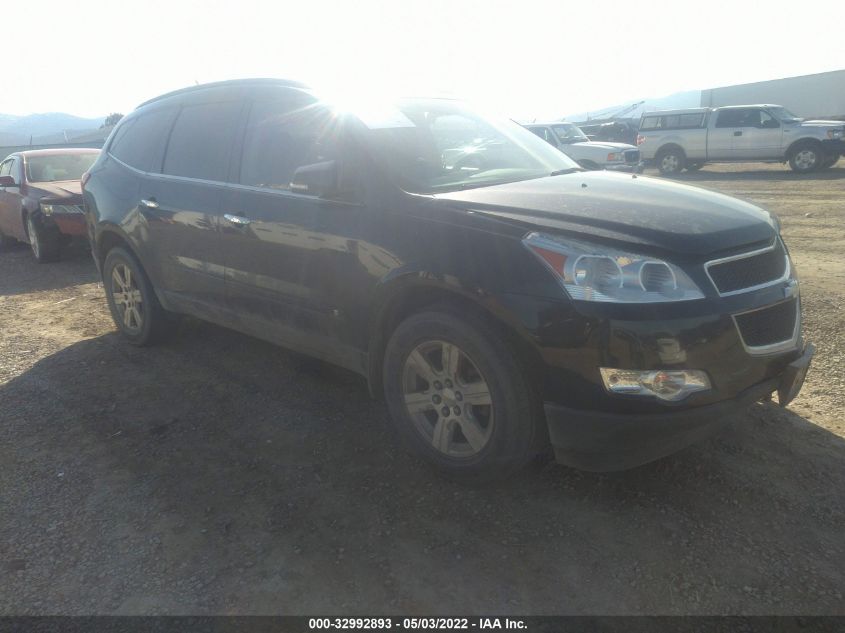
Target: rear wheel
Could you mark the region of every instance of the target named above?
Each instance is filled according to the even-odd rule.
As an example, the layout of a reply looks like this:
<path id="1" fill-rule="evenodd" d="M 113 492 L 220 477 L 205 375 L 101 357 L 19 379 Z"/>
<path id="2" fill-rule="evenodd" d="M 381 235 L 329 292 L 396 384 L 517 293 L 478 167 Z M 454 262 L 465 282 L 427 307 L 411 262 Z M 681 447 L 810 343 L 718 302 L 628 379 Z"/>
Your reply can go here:
<path id="1" fill-rule="evenodd" d="M 103 265 L 103 279 L 107 300 L 114 322 L 123 335 L 134 345 L 142 346 L 152 344 L 163 338 L 171 328 L 172 322 L 167 313 L 160 304 L 150 282 L 137 259 L 128 251 L 120 247 L 114 247 L 108 254 Z"/>
<path id="2" fill-rule="evenodd" d="M 676 176 L 683 170 L 686 165 L 686 158 L 682 150 L 679 148 L 670 147 L 661 151 L 657 157 L 657 166 L 661 173 L 666 176 Z"/>
<path id="3" fill-rule="evenodd" d="M 824 155 L 818 146 L 814 143 L 799 144 L 792 152 L 789 158 L 789 164 L 792 170 L 801 173 L 807 173 L 819 168 L 825 159 Z"/>
<path id="4" fill-rule="evenodd" d="M 505 477 L 530 461 L 539 451 L 542 434 L 542 419 L 523 363 L 490 325 L 482 319 L 455 314 L 445 307 L 412 316 L 399 325 L 388 342 L 384 363 L 384 390 L 394 429 L 412 450 L 447 476 L 466 481 L 482 482 Z"/>
<path id="5" fill-rule="evenodd" d="M 60 252 L 60 245 L 57 232 L 46 230 L 38 221 L 34 219 L 32 214 L 28 214 L 26 220 L 27 233 L 31 249 L 36 260 L 40 263 L 45 263 L 58 261 Z"/>

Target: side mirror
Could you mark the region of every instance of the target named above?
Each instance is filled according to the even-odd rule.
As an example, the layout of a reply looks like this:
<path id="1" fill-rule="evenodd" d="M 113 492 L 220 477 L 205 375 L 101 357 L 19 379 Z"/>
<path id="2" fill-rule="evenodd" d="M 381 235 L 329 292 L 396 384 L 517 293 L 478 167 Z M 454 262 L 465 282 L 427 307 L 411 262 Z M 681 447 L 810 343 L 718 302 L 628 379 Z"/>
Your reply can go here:
<path id="1" fill-rule="evenodd" d="M 330 197 L 338 192 L 338 171 L 336 162 L 332 160 L 302 166 L 296 169 L 290 183 L 290 191 L 322 197 Z"/>
<path id="2" fill-rule="evenodd" d="M 775 129 L 781 127 L 777 120 L 772 119 L 768 119 L 762 122 L 762 128 L 767 129 Z"/>
<path id="3" fill-rule="evenodd" d="M 13 177 L 8 175 L 3 175 L 5 176 L 0 176 L 0 187 L 14 187 L 18 186 Z"/>

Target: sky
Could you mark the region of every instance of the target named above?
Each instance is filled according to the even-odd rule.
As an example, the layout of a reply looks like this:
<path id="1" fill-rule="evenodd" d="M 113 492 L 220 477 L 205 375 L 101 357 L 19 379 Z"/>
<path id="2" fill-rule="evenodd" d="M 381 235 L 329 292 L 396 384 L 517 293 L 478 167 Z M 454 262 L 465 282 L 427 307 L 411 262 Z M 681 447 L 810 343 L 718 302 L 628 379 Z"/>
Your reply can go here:
<path id="1" fill-rule="evenodd" d="M 191 84 L 243 77 L 278 77 L 298 79 L 334 95 L 389 94 L 455 94 L 517 119 L 548 118 L 599 109 L 671 93 L 845 68 L 845 47 L 841 36 L 843 12 L 841 0 L 814 0 L 803 5 L 781 0 L 717 2 L 584 0 L 577 2 L 438 0 L 302 0 L 298 2 L 245 0 L 73 0 L 3 3 L 3 44 L 7 55 L 0 92 L 0 113 L 66 112 L 87 117 L 130 111 L 145 99 Z"/>

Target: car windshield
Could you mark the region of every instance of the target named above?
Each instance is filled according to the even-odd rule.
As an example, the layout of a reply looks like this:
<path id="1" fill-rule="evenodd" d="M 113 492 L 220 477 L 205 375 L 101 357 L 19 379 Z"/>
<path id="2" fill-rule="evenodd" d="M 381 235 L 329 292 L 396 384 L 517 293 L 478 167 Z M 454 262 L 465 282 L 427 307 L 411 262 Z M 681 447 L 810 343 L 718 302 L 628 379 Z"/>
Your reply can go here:
<path id="1" fill-rule="evenodd" d="M 566 143 L 582 142 L 590 140 L 579 127 L 570 123 L 552 125 L 554 131 L 561 142 Z"/>
<path id="2" fill-rule="evenodd" d="M 767 108 L 771 115 L 782 122 L 800 121 L 804 119 L 799 117 L 784 107 L 777 107 L 773 108 Z"/>
<path id="3" fill-rule="evenodd" d="M 99 154 L 92 152 L 90 153 L 56 154 L 29 156 L 25 158 L 27 182 L 43 182 L 80 180 L 83 173 L 91 167 Z"/>
<path id="4" fill-rule="evenodd" d="M 356 116 L 364 125 L 366 142 L 374 157 L 393 175 L 404 190 L 414 193 L 434 193 L 487 186 L 541 177 L 578 168 L 576 163 L 528 130 L 510 120 L 498 120 L 480 115 L 461 102 L 441 99 L 415 99 L 399 101 L 386 110 L 369 113 L 355 111 Z"/>

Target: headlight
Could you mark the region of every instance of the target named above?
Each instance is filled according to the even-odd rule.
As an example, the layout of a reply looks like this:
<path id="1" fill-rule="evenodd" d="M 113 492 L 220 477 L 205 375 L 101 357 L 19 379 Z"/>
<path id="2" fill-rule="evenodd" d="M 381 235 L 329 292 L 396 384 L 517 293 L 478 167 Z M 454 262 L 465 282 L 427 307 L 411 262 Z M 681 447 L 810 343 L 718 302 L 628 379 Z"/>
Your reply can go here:
<path id="1" fill-rule="evenodd" d="M 609 153 L 607 156 L 607 161 L 610 162 L 624 160 L 624 155 L 621 153 Z"/>
<path id="2" fill-rule="evenodd" d="M 552 270 L 572 299 L 599 302 L 622 303 L 647 303 L 670 302 L 700 299 L 705 296 L 692 280 L 678 267 L 663 261 L 582 242 L 539 233 L 529 233 L 522 242 Z"/>
<path id="3" fill-rule="evenodd" d="M 49 204 L 41 204 L 40 207 L 43 213 L 47 216 L 49 216 L 53 214 L 54 208 L 53 210 L 53 205 Z"/>
<path id="4" fill-rule="evenodd" d="M 827 133 L 828 138 L 831 139 L 842 139 L 843 137 L 843 130 L 829 130 Z"/>

